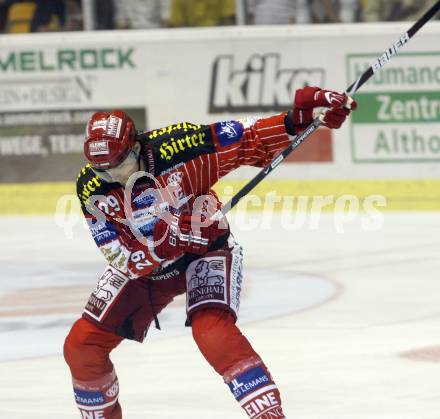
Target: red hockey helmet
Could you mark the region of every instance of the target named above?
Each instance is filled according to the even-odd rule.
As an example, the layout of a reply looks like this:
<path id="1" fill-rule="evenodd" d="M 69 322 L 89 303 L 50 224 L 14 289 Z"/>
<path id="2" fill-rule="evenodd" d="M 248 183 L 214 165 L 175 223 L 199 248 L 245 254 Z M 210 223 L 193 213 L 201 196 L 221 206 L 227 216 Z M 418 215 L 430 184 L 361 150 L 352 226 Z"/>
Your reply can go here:
<path id="1" fill-rule="evenodd" d="M 107 169 L 116 167 L 126 158 L 132 149 L 136 142 L 135 137 L 135 129 L 134 124 L 130 117 L 124 112 L 120 110 L 115 110 L 111 112 L 98 112 L 94 113 L 87 123 L 85 140 L 84 145 L 84 154 L 93 167 L 99 169 Z"/>

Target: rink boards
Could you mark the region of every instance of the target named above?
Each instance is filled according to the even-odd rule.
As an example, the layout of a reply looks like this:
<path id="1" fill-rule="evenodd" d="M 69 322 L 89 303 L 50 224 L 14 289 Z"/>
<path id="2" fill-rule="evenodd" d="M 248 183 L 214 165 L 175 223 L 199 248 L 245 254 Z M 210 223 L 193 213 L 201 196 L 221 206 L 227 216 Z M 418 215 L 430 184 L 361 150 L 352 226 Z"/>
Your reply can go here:
<path id="1" fill-rule="evenodd" d="M 375 205 L 382 211 L 399 211 L 403 210 L 418 211 L 440 211 L 440 180 L 435 179 L 403 180 L 275 180 L 267 179 L 237 206 L 242 210 L 251 211 L 267 210 L 272 211 L 310 211 L 314 208 L 313 200 L 320 200 L 325 202 L 318 208 L 325 212 L 339 210 L 343 202 L 350 202 L 356 197 L 360 209 L 364 208 L 366 200 L 380 198 Z M 73 182 L 52 183 L 0 184 L 0 215 L 16 215 L 57 214 L 62 217 L 71 216 L 77 219 L 80 214 L 79 201 L 75 194 L 75 186 Z M 226 181 L 221 181 L 214 187 L 224 203 L 245 184 L 246 180 L 231 179 Z"/>
<path id="2" fill-rule="evenodd" d="M 408 28 L 408 22 L 383 24 L 287 26 L 267 27 L 248 27 L 108 32 L 3 36 L 0 40 L 0 73 L 3 81 L 0 86 L 0 214 L 54 213 L 59 196 L 73 193 L 73 182 L 84 161 L 81 155 L 85 122 L 93 111 L 98 109 L 121 108 L 128 110 L 139 128 L 152 129 L 185 120 L 200 123 L 236 119 L 250 115 L 269 115 L 291 108 L 294 90 L 307 84 L 342 90 L 358 77 L 373 60 Z M 336 131 L 320 130 L 293 153 L 291 158 L 278 167 L 257 191 L 254 201 L 271 202 L 268 192 L 274 191 L 283 202 L 299 196 L 332 196 L 352 195 L 362 200 L 371 195 L 380 194 L 387 199 L 385 210 L 436 210 L 440 209 L 440 102 L 438 98 L 440 75 L 438 41 L 440 22 L 431 22 L 355 95 L 360 106 L 348 123 Z M 241 169 L 229 178 L 235 188 L 256 173 L 253 169 Z M 330 201 L 325 210 L 336 207 Z M 226 184 L 219 184 L 220 195 Z"/>

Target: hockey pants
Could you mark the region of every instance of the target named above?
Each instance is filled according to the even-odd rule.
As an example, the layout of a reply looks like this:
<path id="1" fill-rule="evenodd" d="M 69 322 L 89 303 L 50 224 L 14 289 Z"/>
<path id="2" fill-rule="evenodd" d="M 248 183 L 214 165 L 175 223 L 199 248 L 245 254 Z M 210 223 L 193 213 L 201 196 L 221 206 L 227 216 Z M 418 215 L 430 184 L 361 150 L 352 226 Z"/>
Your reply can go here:
<path id="1" fill-rule="evenodd" d="M 256 419 L 272 419 L 285 418 L 281 405 L 280 394 L 265 365 L 235 324 L 233 316 L 225 310 L 209 308 L 194 313 L 192 317 L 192 328 L 193 336 L 201 352 L 209 363 L 222 377 L 249 418 Z M 75 399 L 83 419 L 122 419 L 122 411 L 118 400 L 119 388 L 117 377 L 112 363 L 109 357 L 110 352 L 124 339 L 102 328 L 81 317 L 73 326 L 65 341 L 64 356 L 72 375 Z"/>

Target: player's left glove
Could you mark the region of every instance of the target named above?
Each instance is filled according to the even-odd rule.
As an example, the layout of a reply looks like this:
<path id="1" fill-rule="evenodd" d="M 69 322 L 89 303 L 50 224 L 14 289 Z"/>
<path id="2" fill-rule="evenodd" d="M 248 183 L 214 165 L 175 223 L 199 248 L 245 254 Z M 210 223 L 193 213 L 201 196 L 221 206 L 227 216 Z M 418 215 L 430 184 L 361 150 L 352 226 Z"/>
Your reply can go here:
<path id="1" fill-rule="evenodd" d="M 347 95 L 315 87 L 308 86 L 297 90 L 295 94 L 294 105 L 292 114 L 293 126 L 290 123 L 291 128 L 289 133 L 296 135 L 302 131 L 317 117 L 319 117 L 323 125 L 329 128 L 334 129 L 340 128 L 343 123 L 352 110 L 356 109 L 357 105 L 356 101 Z"/>

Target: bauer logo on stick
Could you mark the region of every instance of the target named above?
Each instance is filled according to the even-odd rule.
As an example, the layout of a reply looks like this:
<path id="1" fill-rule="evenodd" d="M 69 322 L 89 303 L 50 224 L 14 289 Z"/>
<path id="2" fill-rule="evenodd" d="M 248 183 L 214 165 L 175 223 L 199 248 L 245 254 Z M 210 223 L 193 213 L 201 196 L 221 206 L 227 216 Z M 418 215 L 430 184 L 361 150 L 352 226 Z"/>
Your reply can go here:
<path id="1" fill-rule="evenodd" d="M 399 50 L 401 48 L 410 40 L 408 33 L 406 33 L 388 49 L 385 52 L 372 66 L 373 72 L 375 73 L 381 69 Z"/>

